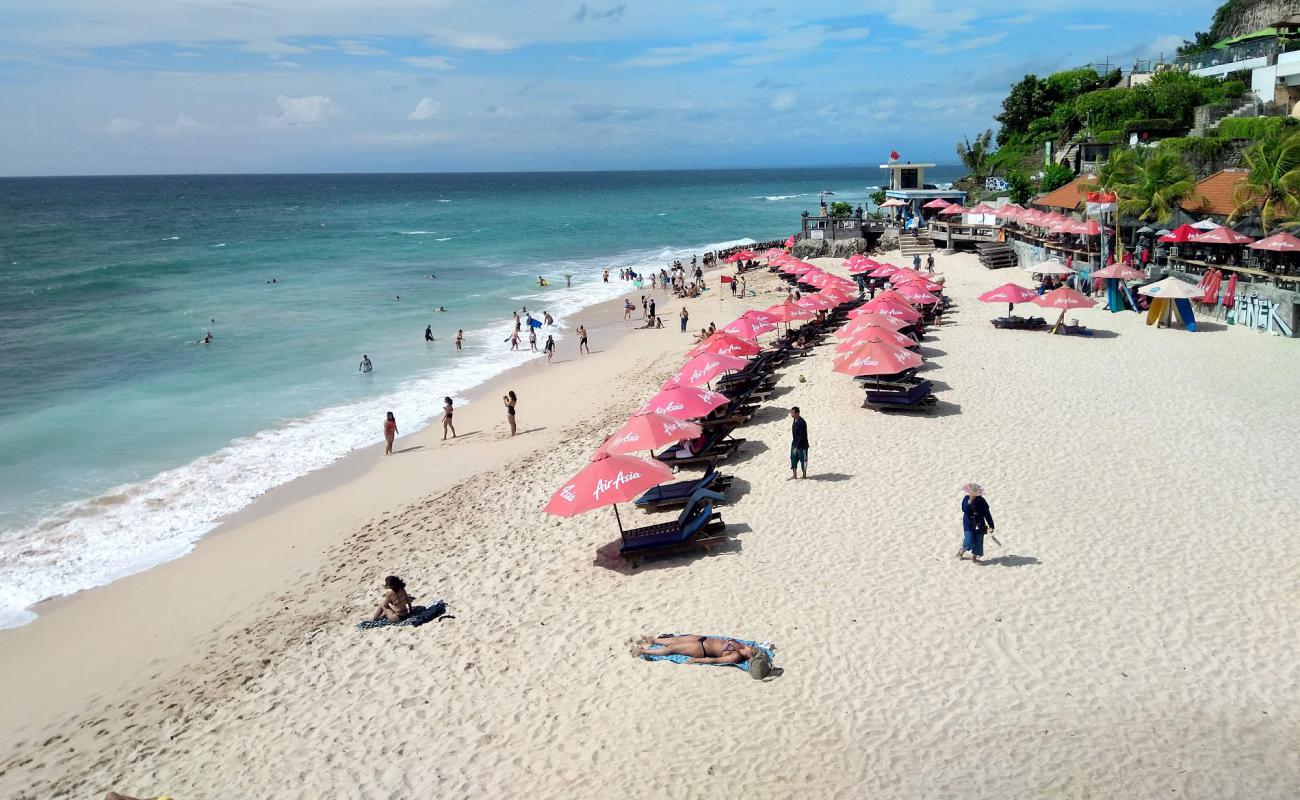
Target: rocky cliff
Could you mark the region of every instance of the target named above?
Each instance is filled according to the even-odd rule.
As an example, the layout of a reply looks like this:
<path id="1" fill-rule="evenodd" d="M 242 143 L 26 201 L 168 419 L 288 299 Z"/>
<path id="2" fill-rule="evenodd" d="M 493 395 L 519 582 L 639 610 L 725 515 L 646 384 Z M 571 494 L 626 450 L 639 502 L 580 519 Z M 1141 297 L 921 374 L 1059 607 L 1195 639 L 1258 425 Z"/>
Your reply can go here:
<path id="1" fill-rule="evenodd" d="M 1262 29 L 1294 15 L 1300 15 L 1300 0 L 1229 0 L 1216 11 L 1210 32 L 1213 40 L 1217 41 Z"/>

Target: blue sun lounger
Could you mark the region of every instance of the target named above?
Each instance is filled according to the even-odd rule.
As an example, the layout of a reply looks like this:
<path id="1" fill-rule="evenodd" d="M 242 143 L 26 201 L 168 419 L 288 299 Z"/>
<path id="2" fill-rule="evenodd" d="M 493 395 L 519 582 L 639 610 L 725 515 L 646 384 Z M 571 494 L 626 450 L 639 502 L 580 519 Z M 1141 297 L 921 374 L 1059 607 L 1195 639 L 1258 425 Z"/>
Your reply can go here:
<path id="1" fill-rule="evenodd" d="M 623 531 L 619 555 L 636 565 L 642 558 L 690 549 L 705 549 L 711 552 L 719 544 L 727 539 L 721 534 L 725 528 L 719 514 L 715 514 L 712 501 L 701 496 L 688 504 L 675 521 Z"/>
<path id="2" fill-rule="evenodd" d="M 648 512 L 687 505 L 698 490 L 706 489 L 716 493 L 715 502 L 722 502 L 722 493 L 726 492 L 732 480 L 730 476 L 723 475 L 716 470 L 716 464 L 711 463 L 703 476 L 696 480 L 687 480 L 655 487 L 651 489 L 635 500 L 635 506 Z"/>

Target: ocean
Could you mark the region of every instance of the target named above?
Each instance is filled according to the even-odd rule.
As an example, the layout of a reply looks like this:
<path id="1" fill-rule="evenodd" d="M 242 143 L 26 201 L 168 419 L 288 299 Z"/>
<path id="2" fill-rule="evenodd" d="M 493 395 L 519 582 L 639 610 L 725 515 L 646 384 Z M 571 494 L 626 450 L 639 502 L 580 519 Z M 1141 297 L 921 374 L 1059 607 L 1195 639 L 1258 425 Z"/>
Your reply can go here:
<path id="1" fill-rule="evenodd" d="M 731 244 L 784 237 L 797 229 L 802 209 L 815 210 L 819 190 L 833 190 L 835 199 L 866 205 L 882 171 L 864 168 L 643 172 L 125 177 L 0 179 L 0 526 L 0 628 L 29 622 L 36 602 L 100 585 L 182 555 L 223 518 L 273 488 L 376 442 L 383 411 L 393 410 L 407 433 L 438 411 L 443 395 L 457 396 L 533 354 L 508 352 L 504 343 L 516 308 L 550 312 L 562 330 L 584 306 L 624 294 L 627 284 L 600 282 L 604 267 L 645 269 Z M 930 180 L 953 181 L 962 169 L 931 169 Z M 376 366 L 369 374 L 356 369 L 364 352 Z M 466 334 L 462 353 L 451 345 L 458 328 Z M 436 342 L 424 342 L 424 326 L 431 324 Z M 211 330 L 211 345 L 196 343 Z"/>

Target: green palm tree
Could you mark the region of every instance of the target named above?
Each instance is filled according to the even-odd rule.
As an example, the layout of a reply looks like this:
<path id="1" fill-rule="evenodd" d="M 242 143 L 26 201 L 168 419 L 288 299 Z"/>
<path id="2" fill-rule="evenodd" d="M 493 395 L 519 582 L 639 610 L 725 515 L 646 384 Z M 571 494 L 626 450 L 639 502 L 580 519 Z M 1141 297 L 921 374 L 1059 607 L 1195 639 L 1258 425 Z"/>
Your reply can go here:
<path id="1" fill-rule="evenodd" d="M 1244 157 L 1248 172 L 1234 191 L 1235 208 L 1229 218 L 1230 223 L 1254 212 L 1259 213 L 1263 230 L 1266 235 L 1276 223 L 1300 218 L 1300 133 L 1260 141 L 1247 150 Z"/>
<path id="2" fill-rule="evenodd" d="M 973 143 L 967 138 L 957 143 L 956 148 L 957 155 L 970 172 L 971 176 L 981 180 L 988 175 L 991 152 L 989 148 L 992 138 L 992 130 L 988 130 L 978 135 Z"/>
<path id="3" fill-rule="evenodd" d="M 1193 174 L 1175 153 L 1145 148 L 1136 150 L 1115 150 L 1099 170 L 1097 185 L 1116 194 L 1119 214 L 1147 221 L 1168 223 L 1183 200 L 1194 199 L 1195 183 Z"/>

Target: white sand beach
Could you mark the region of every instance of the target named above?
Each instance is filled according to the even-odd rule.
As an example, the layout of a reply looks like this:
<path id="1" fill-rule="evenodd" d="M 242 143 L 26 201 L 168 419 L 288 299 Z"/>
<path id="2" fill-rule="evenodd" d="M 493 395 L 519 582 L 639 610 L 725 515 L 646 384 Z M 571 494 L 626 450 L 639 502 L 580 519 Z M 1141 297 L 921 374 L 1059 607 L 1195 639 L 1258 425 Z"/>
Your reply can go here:
<path id="1" fill-rule="evenodd" d="M 736 478 L 722 513 L 733 541 L 716 554 L 650 561 L 633 570 L 617 558 L 617 529 L 608 509 L 564 520 L 541 512 L 552 492 L 683 362 L 689 338 L 676 330 L 677 301 L 660 300 L 665 329 L 627 332 L 615 309 L 593 311 L 592 357 L 575 358 L 568 340 L 553 367 L 539 360 L 493 383 L 455 419 L 462 438 L 443 444 L 437 425 L 399 441 L 393 458 L 375 447 L 265 497 L 184 558 L 103 588 L 44 605 L 37 623 L 0 633 L 0 797 L 99 797 L 110 788 L 146 797 L 716 797 L 1293 798 L 1300 792 L 1300 562 L 1291 549 L 1300 508 L 1294 471 L 1300 391 L 1295 343 L 1209 322 L 1198 334 L 1146 327 L 1135 313 L 1069 312 L 1100 334 L 1093 339 L 994 329 L 978 294 L 1025 273 L 985 270 L 966 254 L 936 258 L 957 309 L 923 343 L 940 405 L 933 415 L 890 415 L 862 408 L 858 384 L 831 371 L 832 343 L 781 369 L 780 392 L 738 434 L 749 442 L 722 470 Z M 716 633 L 775 642 L 778 675 L 760 682 L 735 669 L 644 662 L 628 655 L 632 639 L 657 630 Z M 355 629 L 394 572 L 420 600 L 445 598 L 451 617 L 419 628 Z M 984 485 L 1001 541 L 982 566 L 959 560 L 961 484 Z M 691 330 L 779 300 L 777 275 L 750 276 L 751 299 L 711 296 L 691 302 Z M 788 480 L 789 406 L 800 405 L 811 429 L 809 480 Z M 518 392 L 520 437 L 507 438 L 499 394 Z M 648 519 L 624 506 L 625 523 Z"/>

